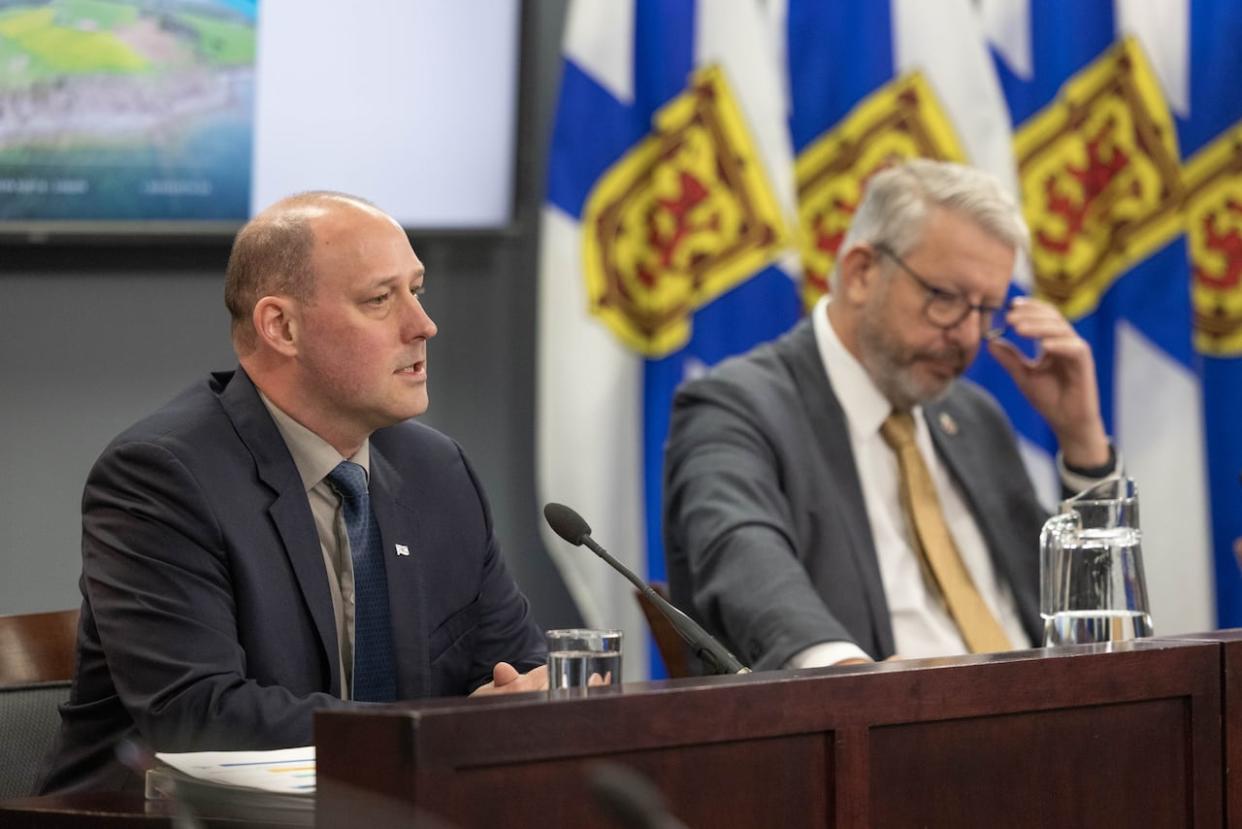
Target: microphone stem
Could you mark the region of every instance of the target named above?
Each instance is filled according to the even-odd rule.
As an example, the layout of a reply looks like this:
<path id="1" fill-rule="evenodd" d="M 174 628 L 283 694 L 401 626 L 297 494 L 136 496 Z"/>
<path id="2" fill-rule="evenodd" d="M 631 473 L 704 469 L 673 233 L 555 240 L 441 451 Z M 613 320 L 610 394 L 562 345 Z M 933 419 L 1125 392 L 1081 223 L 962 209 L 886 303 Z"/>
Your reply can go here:
<path id="1" fill-rule="evenodd" d="M 713 668 L 715 673 L 726 674 L 749 673 L 750 669 L 745 666 L 726 649 L 716 644 L 700 625 L 657 593 L 644 581 L 613 557 L 589 535 L 582 537 L 582 543 L 630 581 L 635 587 L 664 613 L 683 640 L 694 649 L 699 657 Z"/>

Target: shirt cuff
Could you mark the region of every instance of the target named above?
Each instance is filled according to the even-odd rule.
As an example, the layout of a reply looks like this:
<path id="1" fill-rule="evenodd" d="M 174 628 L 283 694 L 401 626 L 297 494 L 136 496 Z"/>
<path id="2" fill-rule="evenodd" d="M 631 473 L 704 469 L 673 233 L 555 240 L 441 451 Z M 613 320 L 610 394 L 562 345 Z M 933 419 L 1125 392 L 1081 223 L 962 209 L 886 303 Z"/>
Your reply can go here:
<path id="1" fill-rule="evenodd" d="M 788 669 L 796 669 L 831 666 L 847 659 L 856 658 L 872 661 L 871 657 L 855 644 L 847 641 L 834 641 L 817 643 L 802 650 L 795 654 L 786 661 L 784 667 Z"/>
<path id="2" fill-rule="evenodd" d="M 1056 458 L 1056 465 L 1063 486 L 1068 490 L 1076 493 L 1084 491 L 1104 480 L 1119 473 L 1123 468 L 1122 458 L 1119 452 L 1110 443 L 1110 454 L 1109 461 L 1101 466 L 1088 468 L 1072 467 L 1066 464 L 1062 453 L 1058 451 Z"/>

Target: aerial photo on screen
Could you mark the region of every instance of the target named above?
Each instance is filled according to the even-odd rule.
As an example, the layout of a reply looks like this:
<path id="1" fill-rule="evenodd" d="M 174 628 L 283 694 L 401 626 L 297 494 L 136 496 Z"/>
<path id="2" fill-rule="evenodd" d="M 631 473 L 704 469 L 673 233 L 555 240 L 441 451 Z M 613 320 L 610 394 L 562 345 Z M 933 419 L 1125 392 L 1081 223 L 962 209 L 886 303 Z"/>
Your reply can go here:
<path id="1" fill-rule="evenodd" d="M 241 221 L 249 211 L 257 0 L 0 0 L 0 222 L 58 220 L 164 220 Z"/>

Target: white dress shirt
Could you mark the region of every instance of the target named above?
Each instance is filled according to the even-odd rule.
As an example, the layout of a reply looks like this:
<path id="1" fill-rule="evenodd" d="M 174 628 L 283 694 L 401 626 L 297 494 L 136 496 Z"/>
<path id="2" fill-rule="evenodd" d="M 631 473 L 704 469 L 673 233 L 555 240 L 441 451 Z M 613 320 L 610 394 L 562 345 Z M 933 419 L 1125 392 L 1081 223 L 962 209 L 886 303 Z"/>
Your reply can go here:
<path id="1" fill-rule="evenodd" d="M 828 380 L 844 412 L 890 615 L 896 654 L 908 658 L 965 654 L 968 650 L 936 586 L 928 584 L 899 496 L 900 474 L 896 456 L 880 435 L 880 427 L 893 409 L 857 359 L 847 350 L 827 318 L 828 297 L 823 297 L 813 310 L 814 333 Z M 1030 647 L 1009 586 L 998 577 L 981 532 L 965 497 L 934 449 L 931 435 L 920 406 L 912 410 L 916 427 L 915 442 L 932 477 L 949 531 L 974 583 L 1015 650 Z M 794 655 L 786 664 L 796 668 L 829 665 L 851 657 L 869 658 L 854 642 L 818 643 Z M 958 435 L 958 439 L 969 440 L 969 435 Z"/>

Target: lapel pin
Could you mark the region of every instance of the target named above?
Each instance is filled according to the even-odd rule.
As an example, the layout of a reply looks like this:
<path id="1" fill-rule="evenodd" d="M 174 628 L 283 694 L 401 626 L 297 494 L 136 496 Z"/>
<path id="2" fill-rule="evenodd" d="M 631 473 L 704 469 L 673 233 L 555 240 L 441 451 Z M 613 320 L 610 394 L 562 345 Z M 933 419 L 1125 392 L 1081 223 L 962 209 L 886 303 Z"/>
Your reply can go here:
<path id="1" fill-rule="evenodd" d="M 942 430 L 949 436 L 955 436 L 958 432 L 958 426 L 954 418 L 947 412 L 940 412 L 938 418 L 939 424 Z"/>
<path id="2" fill-rule="evenodd" d="M 405 545 L 401 544 L 396 544 L 395 546 L 396 556 L 409 556 L 410 554 L 409 548 Z"/>

